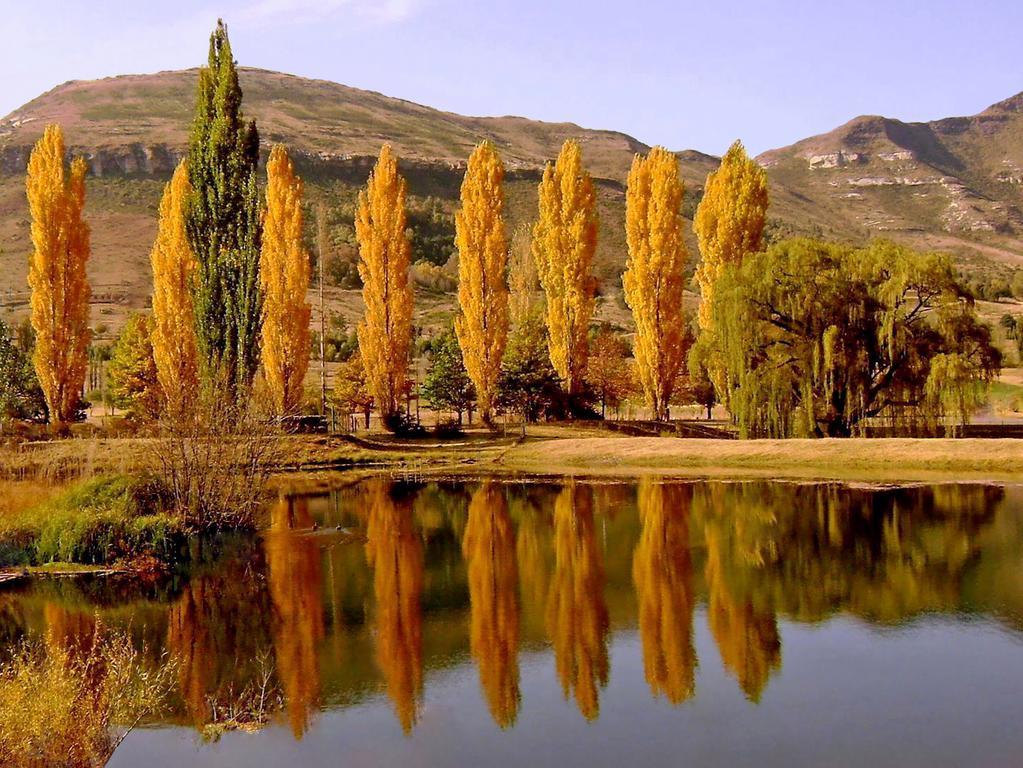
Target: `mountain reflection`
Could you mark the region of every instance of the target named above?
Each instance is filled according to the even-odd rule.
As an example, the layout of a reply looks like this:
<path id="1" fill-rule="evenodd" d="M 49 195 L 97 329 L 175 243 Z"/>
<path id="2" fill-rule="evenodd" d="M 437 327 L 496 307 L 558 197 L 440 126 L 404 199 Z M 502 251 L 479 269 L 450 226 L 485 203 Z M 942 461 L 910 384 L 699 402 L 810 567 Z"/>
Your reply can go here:
<path id="1" fill-rule="evenodd" d="M 412 733 L 429 707 L 431 691 L 452 670 L 472 669 L 494 727 L 512 728 L 530 706 L 532 685 L 559 691 L 588 720 L 598 719 L 611 672 L 610 648 L 635 658 L 635 675 L 623 667 L 615 681 L 675 707 L 699 700 L 699 671 L 717 667 L 727 672 L 731 694 L 754 703 L 770 698 L 772 677 L 782 668 L 785 627 L 848 614 L 872 625 L 897 625 L 932 613 L 991 617 L 1012 632 L 1023 632 L 1023 490 L 977 485 L 860 489 L 834 484 L 751 482 L 528 483 L 514 482 L 399 484 L 380 477 L 318 495 L 281 496 L 269 508 L 265 534 L 197 545 L 192 571 L 163 585 L 129 586 L 118 580 L 45 581 L 0 593 L 0 655 L 33 634 L 56 652 L 86 651 L 99 624 L 127 629 L 155 664 L 171 658 L 179 685 L 164 720 L 193 726 L 214 739 L 224 728 L 280 723 L 300 739 L 311 726 L 317 709 L 383 701 L 394 709 L 397 732 Z M 537 664 L 554 669 L 554 677 L 525 674 Z"/>

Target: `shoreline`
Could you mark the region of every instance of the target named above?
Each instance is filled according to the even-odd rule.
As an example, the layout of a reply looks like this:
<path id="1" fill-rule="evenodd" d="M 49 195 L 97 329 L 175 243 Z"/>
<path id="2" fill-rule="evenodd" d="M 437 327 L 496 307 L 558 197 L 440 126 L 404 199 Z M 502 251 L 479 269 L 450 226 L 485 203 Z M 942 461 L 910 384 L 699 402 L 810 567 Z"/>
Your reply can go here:
<path id="1" fill-rule="evenodd" d="M 724 441 L 678 438 L 630 437 L 626 438 L 571 438 L 526 442 L 508 449 L 498 462 L 503 471 L 550 475 L 631 476 L 657 475 L 698 478 L 757 477 L 767 479 L 865 480 L 886 483 L 941 481 L 945 482 L 970 481 L 1023 482 L 1023 439 L 872 438 L 757 440 Z"/>
<path id="2" fill-rule="evenodd" d="M 941 438 L 852 438 L 760 440 L 723 440 L 669 437 L 620 437 L 582 426 L 545 425 L 534 429 L 526 439 L 478 434 L 458 442 L 420 441 L 320 435 L 300 435 L 281 438 L 272 472 L 275 477 L 310 478 L 321 474 L 390 472 L 399 475 L 503 475 L 623 477 L 658 476 L 698 478 L 751 477 L 769 479 L 865 480 L 886 482 L 1023 481 L 1023 439 Z M 154 452 L 153 441 L 139 438 L 95 438 L 23 444 L 18 450 L 0 449 L 0 478 L 57 481 L 106 474 L 135 474 L 146 471 L 146 455 Z"/>

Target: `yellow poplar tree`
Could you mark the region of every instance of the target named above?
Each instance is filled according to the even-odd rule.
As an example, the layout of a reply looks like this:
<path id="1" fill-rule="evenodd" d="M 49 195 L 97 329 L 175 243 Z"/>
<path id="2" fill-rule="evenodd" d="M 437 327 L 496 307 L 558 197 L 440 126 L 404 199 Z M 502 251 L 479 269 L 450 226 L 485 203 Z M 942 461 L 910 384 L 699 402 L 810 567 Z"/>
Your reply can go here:
<path id="1" fill-rule="evenodd" d="M 405 386 L 412 325 L 413 291 L 409 279 L 411 248 L 406 229 L 406 182 L 398 171 L 397 159 L 389 145 L 384 145 L 364 191 L 360 192 L 355 225 L 360 257 L 358 268 L 363 282 L 364 318 L 358 329 L 359 347 L 369 390 L 384 421 L 398 412 Z"/>
<path id="2" fill-rule="evenodd" d="M 293 414 L 301 404 L 310 354 L 310 305 L 306 299 L 311 273 L 309 257 L 302 244 L 303 220 L 302 207 L 303 181 L 297 177 L 285 147 L 276 144 L 271 151 L 267 165 L 266 211 L 264 215 L 260 265 L 260 276 L 263 292 L 263 321 L 261 333 L 261 351 L 263 372 L 276 412 L 280 415 Z"/>
<path id="3" fill-rule="evenodd" d="M 698 317 L 701 329 L 708 330 L 711 326 L 711 305 L 714 285 L 727 265 L 740 263 L 746 254 L 760 251 L 769 200 L 766 170 L 749 157 L 740 141 L 735 141 L 722 159 L 719 169 L 710 173 L 707 178 L 704 195 L 695 215 L 693 224 L 702 258 L 695 275 L 701 289 L 701 301 Z"/>
<path id="4" fill-rule="evenodd" d="M 186 234 L 183 208 L 190 193 L 187 169 L 184 160 L 177 168 L 171 180 L 165 187 L 160 205 L 160 215 L 156 239 L 151 252 L 151 263 L 153 274 L 153 312 L 152 345 L 160 387 L 171 410 L 176 412 L 187 403 L 196 391 L 198 383 L 198 368 L 193 309 L 190 282 L 195 260 Z"/>
<path id="5" fill-rule="evenodd" d="M 88 326 L 90 291 L 86 271 L 90 250 L 90 231 L 84 219 L 86 162 L 81 157 L 74 159 L 69 170 L 65 164 L 65 146 L 62 129 L 57 125 L 49 125 L 31 153 L 27 171 L 26 190 L 31 216 L 31 237 L 34 249 L 30 257 L 28 281 L 31 288 L 31 322 L 36 334 L 34 366 L 48 406 L 50 423 L 59 426 L 73 420 L 78 406 L 87 368 L 91 333 Z"/>
<path id="6" fill-rule="evenodd" d="M 685 356 L 687 342 L 686 323 L 682 310 L 684 283 L 683 271 L 688 260 L 688 253 L 683 237 L 683 221 L 681 211 L 683 188 L 676 156 L 664 148 L 654 147 L 646 159 L 637 155 L 630 170 L 626 199 L 626 230 L 628 258 L 623 280 L 626 301 L 632 311 L 636 327 L 635 355 L 638 374 L 654 418 L 665 420 L 678 373 Z"/>
<path id="7" fill-rule="evenodd" d="M 554 165 L 548 164 L 539 187 L 539 217 L 534 229 L 532 244 L 538 275 L 546 297 L 546 315 L 551 363 L 571 393 L 578 391 L 583 382 L 588 354 L 588 329 L 594 306 L 596 283 L 590 272 L 597 241 L 598 221 L 594 188 L 589 174 L 583 167 L 580 147 L 574 140 L 566 140 Z"/>
<path id="8" fill-rule="evenodd" d="M 509 318 L 508 291 L 505 275 L 507 252 L 503 214 L 503 163 L 490 141 L 482 141 L 474 150 L 469 158 L 461 189 L 461 206 L 456 215 L 456 243 L 459 254 L 458 315 L 455 321 L 456 331 L 466 370 L 476 389 L 480 413 L 485 421 L 489 422 L 495 397 L 500 368 L 507 340 Z"/>

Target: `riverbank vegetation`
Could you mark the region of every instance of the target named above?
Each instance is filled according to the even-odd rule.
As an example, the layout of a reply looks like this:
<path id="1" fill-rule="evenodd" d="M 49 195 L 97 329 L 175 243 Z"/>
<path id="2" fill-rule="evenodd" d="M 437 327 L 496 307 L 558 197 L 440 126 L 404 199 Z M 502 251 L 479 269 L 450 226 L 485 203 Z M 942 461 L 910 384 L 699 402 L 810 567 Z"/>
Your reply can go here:
<path id="1" fill-rule="evenodd" d="M 126 735 L 146 719 L 159 713 L 168 699 L 174 677 L 174 665 L 162 660 L 156 664 L 143 650 L 137 649 L 126 634 L 109 631 L 97 622 L 90 636 L 63 635 L 53 627 L 45 639 L 26 640 L 0 667 L 0 752 L 6 765 L 28 768 L 59 766 L 104 766 Z"/>
<path id="2" fill-rule="evenodd" d="M 179 517 L 170 512 L 165 493 L 155 481 L 139 480 L 124 476 L 105 476 L 76 482 L 54 498 L 41 503 L 23 505 L 0 516 L 0 564 L 7 566 L 36 566 L 59 563 L 147 568 L 176 559 L 188 529 Z"/>

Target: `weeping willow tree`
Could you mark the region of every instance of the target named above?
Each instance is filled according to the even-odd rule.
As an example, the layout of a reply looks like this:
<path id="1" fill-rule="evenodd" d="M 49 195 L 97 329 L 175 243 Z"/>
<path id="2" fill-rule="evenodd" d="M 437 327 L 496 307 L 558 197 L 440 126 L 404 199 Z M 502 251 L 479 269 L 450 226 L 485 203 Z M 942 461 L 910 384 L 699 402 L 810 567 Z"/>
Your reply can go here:
<path id="1" fill-rule="evenodd" d="M 949 258 L 938 254 L 921 254 L 882 240 L 862 249 L 804 239 L 784 241 L 725 270 L 715 289 L 722 300 L 713 302 L 714 325 L 718 329 L 728 384 L 726 395 L 729 407 L 745 436 L 844 436 L 860 433 L 869 422 L 916 429 L 966 422 L 1000 368 L 1001 356 L 991 343 L 990 329 L 978 320 L 972 298 L 957 279 Z"/>

